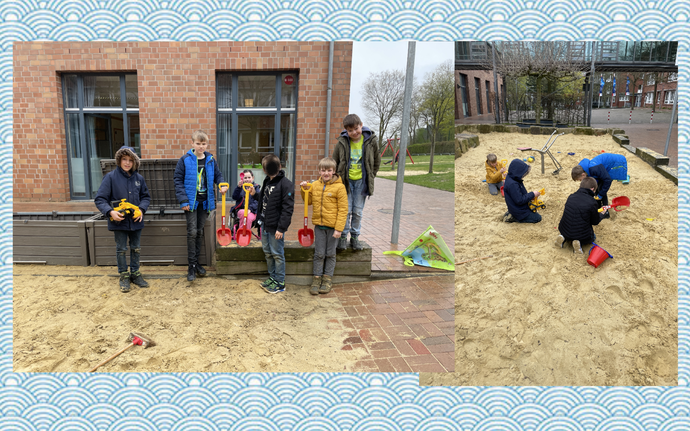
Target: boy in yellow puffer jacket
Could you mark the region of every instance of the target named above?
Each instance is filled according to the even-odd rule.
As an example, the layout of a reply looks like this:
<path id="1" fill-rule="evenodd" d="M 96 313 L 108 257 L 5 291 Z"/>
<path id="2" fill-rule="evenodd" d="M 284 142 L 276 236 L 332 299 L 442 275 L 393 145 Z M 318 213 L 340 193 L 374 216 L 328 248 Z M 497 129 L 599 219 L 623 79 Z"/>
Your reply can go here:
<path id="1" fill-rule="evenodd" d="M 506 169 L 503 165 L 498 163 L 497 157 L 494 153 L 487 154 L 487 159 L 485 163 L 486 173 L 486 181 L 489 187 L 489 191 L 491 195 L 497 195 L 504 183 L 503 180 Z"/>
<path id="2" fill-rule="evenodd" d="M 336 162 L 332 157 L 326 157 L 319 162 L 318 167 L 320 178 L 312 183 L 310 191 L 306 192 L 301 188 L 308 184 L 305 180 L 300 183 L 302 197 L 305 201 L 305 194 L 310 192 L 309 204 L 313 205 L 312 221 L 315 226 L 314 256 L 313 271 L 313 281 L 309 291 L 313 295 L 329 293 L 332 286 L 332 278 L 336 262 L 336 249 L 337 243 L 345 227 L 348 210 L 348 201 L 347 192 L 341 178 L 335 174 Z"/>

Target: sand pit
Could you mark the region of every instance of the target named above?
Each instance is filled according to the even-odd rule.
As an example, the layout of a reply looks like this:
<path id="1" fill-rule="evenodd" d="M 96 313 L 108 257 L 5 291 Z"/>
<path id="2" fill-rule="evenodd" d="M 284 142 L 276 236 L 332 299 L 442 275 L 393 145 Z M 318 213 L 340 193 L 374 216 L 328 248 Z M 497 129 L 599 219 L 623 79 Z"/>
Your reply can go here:
<path id="1" fill-rule="evenodd" d="M 352 372 L 356 362 L 364 353 L 363 349 L 341 350 L 349 332 L 338 322 L 347 316 L 335 296 L 312 297 L 305 286 L 288 285 L 286 293 L 271 295 L 263 291 L 256 280 L 238 281 L 215 277 L 199 278 L 190 289 L 185 278 L 165 279 L 150 279 L 151 287 L 147 289 L 134 288 L 128 295 L 119 292 L 113 268 L 14 266 L 13 290 L 13 372 L 85 372 L 127 345 L 126 339 L 131 331 L 139 331 L 155 339 L 157 346 L 146 349 L 135 346 L 101 368 L 100 372 Z M 32 274 L 64 274 L 58 277 Z M 65 274 L 81 274 L 71 278 Z"/>
<path id="2" fill-rule="evenodd" d="M 545 174 L 541 174 L 538 154 L 531 173 L 524 179 L 527 190 L 545 188 L 543 221 L 535 225 L 502 223 L 501 219 L 506 209 L 504 198 L 488 194 L 483 164 L 487 153 L 496 153 L 499 159 L 527 158 L 528 153 L 517 151 L 517 147 L 543 147 L 547 136 L 494 133 L 480 136 L 480 145 L 456 160 L 456 260 L 461 261 L 490 255 L 494 257 L 456 266 L 456 374 L 422 374 L 420 383 L 439 385 L 595 385 L 600 386 L 677 385 L 677 187 L 641 160 L 617 145 L 609 136 L 597 137 L 566 135 L 559 137 L 552 150 L 565 169 L 558 175 L 552 175 L 553 165 L 547 157 Z M 557 249 L 554 242 L 566 198 L 578 188 L 568 173 L 581 159 L 595 157 L 602 150 L 627 156 L 630 185 L 614 181 L 609 192 L 609 199 L 623 195 L 630 197 L 632 207 L 619 213 L 614 221 L 604 220 L 594 228 L 598 243 L 614 256 L 596 269 L 586 263 L 586 256 L 573 254 L 572 246 Z"/>

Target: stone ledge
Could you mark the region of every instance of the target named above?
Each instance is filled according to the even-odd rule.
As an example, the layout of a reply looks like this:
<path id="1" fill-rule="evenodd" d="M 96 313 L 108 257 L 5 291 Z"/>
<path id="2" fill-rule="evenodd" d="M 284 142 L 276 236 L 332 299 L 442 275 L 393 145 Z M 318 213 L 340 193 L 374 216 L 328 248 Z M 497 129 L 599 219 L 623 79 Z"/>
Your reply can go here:
<path id="1" fill-rule="evenodd" d="M 663 176 L 672 181 L 677 185 L 678 185 L 678 169 L 667 166 L 662 165 L 660 166 L 656 166 L 653 168 Z"/>
<path id="2" fill-rule="evenodd" d="M 455 135 L 455 159 L 461 157 L 463 153 L 465 153 L 471 148 L 477 147 L 479 144 L 479 136 L 467 133 L 459 133 Z"/>
<path id="3" fill-rule="evenodd" d="M 629 145 L 629 139 L 627 135 L 617 134 L 615 134 L 611 136 L 615 142 L 622 146 L 625 145 Z"/>
<path id="4" fill-rule="evenodd" d="M 633 154 L 636 154 L 636 148 L 630 145 L 621 145 L 621 147 L 627 150 Z"/>
<path id="5" fill-rule="evenodd" d="M 237 275 L 268 274 L 266 260 L 262 262 L 258 261 L 247 261 L 243 262 L 231 261 L 220 261 L 216 262 L 216 273 L 219 275 Z M 371 262 L 350 262 L 336 261 L 334 275 L 343 276 L 371 276 Z M 285 275 L 307 275 L 311 276 L 313 273 L 313 261 L 290 262 L 286 260 L 285 267 Z"/>
<path id="6" fill-rule="evenodd" d="M 649 164 L 654 167 L 663 165 L 666 166 L 669 164 L 669 157 L 665 156 L 646 147 L 636 147 L 636 155 Z"/>

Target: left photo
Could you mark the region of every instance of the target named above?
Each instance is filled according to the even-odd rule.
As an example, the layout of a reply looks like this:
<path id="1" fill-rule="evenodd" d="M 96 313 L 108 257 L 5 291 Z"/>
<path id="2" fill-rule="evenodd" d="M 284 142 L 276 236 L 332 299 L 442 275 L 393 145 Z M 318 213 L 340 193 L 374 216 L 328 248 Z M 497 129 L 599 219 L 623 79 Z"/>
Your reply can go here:
<path id="1" fill-rule="evenodd" d="M 433 82 L 445 70 L 431 53 L 417 57 L 413 121 L 403 137 L 401 120 L 407 43 L 392 49 L 360 42 L 35 42 L 15 42 L 13 49 L 13 372 L 446 372 L 454 370 L 454 325 L 452 168 L 445 172 L 444 120 L 452 134 L 452 115 L 433 116 Z M 368 60 L 374 51 L 387 52 L 387 70 L 380 70 Z M 376 103 L 383 90 L 394 96 L 390 103 Z M 376 115 L 381 106 L 389 108 L 390 118 Z M 378 79 L 391 69 L 394 79 Z M 403 144 L 409 158 L 398 157 Z M 452 83 L 448 111 L 452 112 Z"/>

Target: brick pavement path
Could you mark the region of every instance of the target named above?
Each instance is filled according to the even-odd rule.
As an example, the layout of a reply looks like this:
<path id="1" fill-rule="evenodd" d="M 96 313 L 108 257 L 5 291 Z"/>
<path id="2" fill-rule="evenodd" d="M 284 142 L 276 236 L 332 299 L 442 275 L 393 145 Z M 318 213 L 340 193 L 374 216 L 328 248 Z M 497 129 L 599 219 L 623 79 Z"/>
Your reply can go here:
<path id="1" fill-rule="evenodd" d="M 329 329 L 350 331 L 343 341 L 342 350 L 363 349 L 367 355 L 356 364 L 356 370 L 362 372 L 453 372 L 455 363 L 454 310 L 454 275 L 442 275 L 403 279 L 333 285 L 333 290 L 324 297 L 337 297 L 343 308 L 343 318 L 329 320 Z"/>

